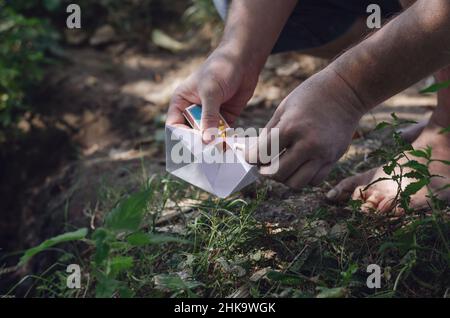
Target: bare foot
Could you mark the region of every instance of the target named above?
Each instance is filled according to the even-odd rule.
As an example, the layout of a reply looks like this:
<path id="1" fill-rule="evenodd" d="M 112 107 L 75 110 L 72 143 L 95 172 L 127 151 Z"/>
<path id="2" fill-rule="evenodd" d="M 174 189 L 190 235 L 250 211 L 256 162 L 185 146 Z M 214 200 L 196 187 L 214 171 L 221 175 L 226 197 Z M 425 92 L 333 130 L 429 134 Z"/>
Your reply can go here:
<path id="1" fill-rule="evenodd" d="M 327 198 L 332 201 L 342 201 L 350 198 L 363 201 L 362 210 L 365 212 L 375 211 L 385 213 L 395 210 L 401 212 L 394 202 L 398 191 L 398 187 L 397 183 L 391 180 L 381 181 L 374 184 L 364 191 L 367 186 L 376 180 L 387 177 L 382 168 L 376 168 L 366 172 L 343 180 L 327 194 Z M 439 134 L 443 127 L 430 122 L 417 139 L 412 144 L 415 149 L 425 149 L 428 145 L 432 147 L 432 159 L 450 160 L 450 134 Z M 441 190 L 443 187 L 450 183 L 450 167 L 442 162 L 433 162 L 430 166 L 430 171 L 432 175 L 438 175 L 442 177 L 433 177 L 429 188 L 442 200 L 450 202 L 450 189 Z M 429 199 L 427 196 L 427 189 L 423 188 L 411 197 L 411 202 L 410 207 L 416 209 L 422 209 L 429 206 Z M 403 190 L 409 184 L 418 180 L 414 179 L 404 179 L 402 186 Z M 409 158 L 424 163 L 423 159 L 415 157 Z M 402 159 L 401 163 L 405 163 L 408 159 Z"/>

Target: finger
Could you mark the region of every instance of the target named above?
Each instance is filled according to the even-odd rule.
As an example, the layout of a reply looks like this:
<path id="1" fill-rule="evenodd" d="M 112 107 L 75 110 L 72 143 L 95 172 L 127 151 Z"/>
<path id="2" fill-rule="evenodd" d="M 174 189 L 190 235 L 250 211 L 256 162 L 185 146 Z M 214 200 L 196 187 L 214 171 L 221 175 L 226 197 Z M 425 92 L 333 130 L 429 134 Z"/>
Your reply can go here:
<path id="1" fill-rule="evenodd" d="M 398 205 L 398 201 L 394 198 L 390 197 L 387 197 L 382 200 L 379 204 L 377 210 L 380 213 L 386 215 L 390 217 L 399 217 L 404 215 L 405 214 L 405 210 L 401 207 Z"/>
<path id="2" fill-rule="evenodd" d="M 398 207 L 395 207 L 395 209 L 393 209 L 394 214 L 392 215 L 395 217 L 399 217 L 405 215 L 406 212 L 405 209 L 400 206 L 396 206 Z"/>
<path id="3" fill-rule="evenodd" d="M 239 89 L 232 98 L 226 101 L 221 105 L 220 110 L 221 115 L 223 116 L 229 125 L 235 124 L 236 119 L 240 114 L 247 104 L 252 95 L 247 93 L 241 89 Z"/>
<path id="4" fill-rule="evenodd" d="M 280 143 L 279 132 L 280 128 L 279 125 L 282 113 L 283 113 L 282 108 L 284 100 L 277 108 L 271 118 L 262 131 L 259 137 L 256 145 L 246 150 L 245 155 L 246 161 L 252 164 L 261 164 L 259 153 L 259 149 L 269 149 L 271 142 L 272 135 L 271 134 L 272 129 L 276 129 L 277 131 L 279 145 L 278 154 L 276 153 L 270 158 L 276 157 L 283 149 L 288 147 L 288 140 L 283 138 L 284 143 L 282 144 Z"/>
<path id="5" fill-rule="evenodd" d="M 329 201 L 336 202 L 342 202 L 347 200 L 351 198 L 352 194 L 357 186 L 364 184 L 371 179 L 374 174 L 377 170 L 376 168 L 362 174 L 357 174 L 357 175 L 346 178 L 340 182 L 332 189 L 328 192 L 326 196 Z"/>
<path id="6" fill-rule="evenodd" d="M 387 214 L 393 211 L 396 207 L 397 202 L 396 202 L 395 198 L 389 197 L 387 197 L 382 200 L 379 205 L 378 208 L 379 211 L 384 214 Z"/>
<path id="7" fill-rule="evenodd" d="M 385 198 L 383 194 L 382 193 L 377 191 L 373 191 L 367 198 L 361 206 L 361 211 L 365 213 L 369 213 L 377 211 L 379 211 L 380 204 L 384 199 Z"/>
<path id="8" fill-rule="evenodd" d="M 217 85 L 209 85 L 200 89 L 200 96 L 202 107 L 201 128 L 204 133 L 205 131 L 203 138 L 205 142 L 210 142 L 213 138 L 211 131 L 217 128 L 219 123 L 219 116 L 220 106 L 223 98 L 222 93 L 220 89 Z"/>
<path id="9" fill-rule="evenodd" d="M 289 148 L 290 140 L 286 138 L 280 136 L 280 128 L 277 126 L 269 128 L 263 128 L 257 140 L 256 144 L 251 147 L 247 150 L 245 155 L 247 160 L 250 164 L 267 165 L 271 164 L 274 158 L 278 157 L 285 148 Z M 281 156 L 284 157 L 285 153 Z"/>
<path id="10" fill-rule="evenodd" d="M 284 183 L 291 188 L 298 190 L 309 184 L 314 177 L 322 166 L 322 162 L 315 160 L 311 160 L 303 164 L 290 178 L 286 179 L 288 180 Z"/>
<path id="11" fill-rule="evenodd" d="M 193 100 L 189 101 L 182 97 L 181 93 L 178 92 L 178 88 L 172 97 L 169 107 L 167 115 L 166 124 L 169 125 L 185 125 L 186 121 L 184 117 L 183 112 L 186 108 L 193 104 L 201 102 L 198 100 Z"/>
<path id="12" fill-rule="evenodd" d="M 322 166 L 317 173 L 313 178 L 311 181 L 311 185 L 316 186 L 322 183 L 327 177 L 331 171 L 334 165 L 335 164 L 326 164 Z"/>
<path id="13" fill-rule="evenodd" d="M 271 118 L 266 125 L 265 128 L 269 129 L 273 128 L 277 126 L 280 120 L 282 112 L 277 108 Z"/>
<path id="14" fill-rule="evenodd" d="M 305 156 L 300 156 L 299 153 L 301 153 L 302 145 L 300 145 L 289 148 L 282 154 L 278 157 L 272 159 L 271 164 L 260 168 L 260 173 L 273 179 L 277 181 L 282 182 L 286 181 L 302 164 L 306 162 L 308 158 Z"/>
<path id="15" fill-rule="evenodd" d="M 277 126 L 281 119 L 283 113 L 287 98 L 285 98 L 278 106 L 275 110 L 271 118 L 267 124 L 266 124 L 265 128 L 270 129 Z"/>

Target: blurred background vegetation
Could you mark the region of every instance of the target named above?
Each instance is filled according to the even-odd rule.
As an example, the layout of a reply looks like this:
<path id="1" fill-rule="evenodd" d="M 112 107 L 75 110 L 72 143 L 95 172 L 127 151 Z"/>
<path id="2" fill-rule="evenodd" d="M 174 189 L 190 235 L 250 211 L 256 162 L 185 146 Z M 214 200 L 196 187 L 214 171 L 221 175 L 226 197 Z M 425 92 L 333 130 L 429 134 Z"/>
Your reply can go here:
<path id="1" fill-rule="evenodd" d="M 67 15 L 65 6 L 74 1 L 62 0 L 42 0 L 14 1 L 0 0 L 0 145 L 9 139 L 18 137 L 17 123 L 26 114 L 30 119 L 37 110 L 33 106 L 33 92 L 43 79 L 46 66 L 55 61 L 51 57 L 59 54 L 62 45 L 101 44 L 105 37 L 113 37 L 138 44 L 147 49 L 146 45 L 150 39 L 176 49 L 178 43 L 161 32 L 155 32 L 156 27 L 182 28 L 193 25 L 197 26 L 218 20 L 211 0 L 174 1 L 152 0 L 102 0 L 96 1 L 84 0 L 76 1 L 82 9 L 82 32 L 76 33 L 64 34 Z"/>

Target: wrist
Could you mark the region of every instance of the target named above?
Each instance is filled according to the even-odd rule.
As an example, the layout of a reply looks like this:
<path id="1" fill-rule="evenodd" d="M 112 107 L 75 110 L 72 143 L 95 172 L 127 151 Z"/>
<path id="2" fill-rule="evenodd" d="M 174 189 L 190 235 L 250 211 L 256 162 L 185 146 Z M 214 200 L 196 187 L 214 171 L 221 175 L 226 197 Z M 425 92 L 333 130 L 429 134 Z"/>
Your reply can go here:
<path id="1" fill-rule="evenodd" d="M 341 107 L 341 111 L 348 116 L 350 120 L 357 122 L 370 109 L 363 101 L 354 89 L 340 73 L 330 65 L 330 66 L 315 75 L 317 84 L 322 88 L 322 94 L 326 94 Z"/>
<path id="2" fill-rule="evenodd" d="M 228 57 L 233 63 L 237 67 L 244 70 L 247 72 L 255 73 L 257 76 L 262 69 L 270 53 L 271 52 L 266 53 L 260 48 L 249 43 L 243 43 L 243 41 L 235 40 L 229 40 L 223 39 L 215 51 L 216 53 L 222 54 Z"/>
<path id="3" fill-rule="evenodd" d="M 348 95 L 349 102 L 355 109 L 357 111 L 361 113 L 361 116 L 376 106 L 376 103 L 372 102 L 370 98 L 360 90 L 358 86 L 353 84 L 354 83 L 351 78 L 349 78 L 348 74 L 338 67 L 333 63 L 327 67 L 330 71 L 333 76 L 342 84 L 343 94 Z"/>

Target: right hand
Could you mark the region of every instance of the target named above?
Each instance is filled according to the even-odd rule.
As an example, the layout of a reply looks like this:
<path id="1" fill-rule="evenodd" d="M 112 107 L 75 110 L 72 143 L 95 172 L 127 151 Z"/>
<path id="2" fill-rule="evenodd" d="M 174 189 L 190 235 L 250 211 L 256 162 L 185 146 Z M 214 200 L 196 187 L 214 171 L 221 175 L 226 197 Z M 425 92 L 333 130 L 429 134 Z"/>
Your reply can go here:
<path id="1" fill-rule="evenodd" d="M 322 71 L 309 78 L 289 94 L 282 102 L 267 125 L 265 133 L 260 134 L 257 145 L 248 149 L 246 156 L 248 163 L 261 163 L 260 173 L 285 184 L 294 189 L 298 190 L 307 185 L 316 185 L 323 181 L 334 165 L 347 150 L 357 125 L 364 112 L 364 106 L 354 92 L 338 74 L 330 68 Z M 271 149 L 273 141 L 278 141 L 278 150 L 287 149 L 279 158 L 268 165 L 261 160 L 261 154 L 268 153 L 267 149 Z M 278 128 L 279 140 L 273 140 L 271 129 Z M 270 154 L 275 157 L 276 152 Z"/>
<path id="2" fill-rule="evenodd" d="M 252 96 L 257 83 L 259 72 L 254 67 L 247 65 L 232 53 L 219 48 L 215 50 L 197 71 L 196 71 L 177 88 L 170 103 L 166 124 L 173 125 L 185 125 L 185 120 L 183 113 L 184 109 L 193 104 L 202 104 L 202 112 L 201 127 L 203 132 L 203 138 L 205 142 L 209 142 L 213 140 L 214 136 L 210 134 L 211 128 L 217 128 L 219 121 L 219 111 L 231 126 Z"/>

